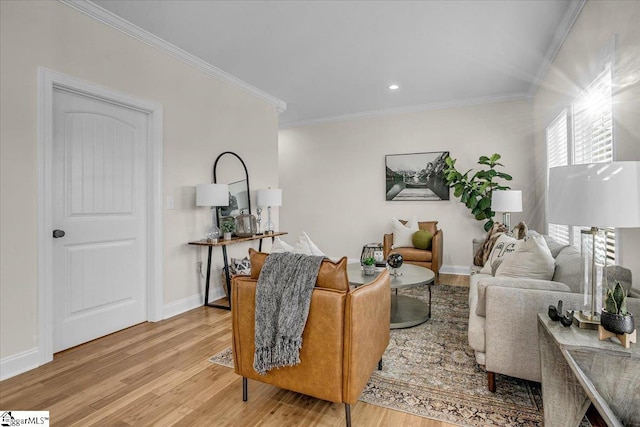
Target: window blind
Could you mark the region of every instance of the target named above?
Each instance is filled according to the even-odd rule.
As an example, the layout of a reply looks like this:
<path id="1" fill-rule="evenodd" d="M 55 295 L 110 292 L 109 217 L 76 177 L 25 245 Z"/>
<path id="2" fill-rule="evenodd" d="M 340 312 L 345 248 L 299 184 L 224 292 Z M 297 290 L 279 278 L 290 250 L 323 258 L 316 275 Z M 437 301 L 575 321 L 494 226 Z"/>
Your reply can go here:
<path id="1" fill-rule="evenodd" d="M 612 75 L 611 64 L 607 63 L 600 75 L 594 79 L 590 85 L 575 98 L 571 105 L 570 114 L 566 110 L 560 113 L 546 129 L 547 157 L 548 168 L 572 164 L 596 163 L 613 161 L 613 125 L 612 102 Z M 547 224 L 549 235 L 558 241 L 580 247 L 580 230 L 585 227 L 552 224 Z M 609 228 L 605 230 L 606 236 L 606 254 L 608 262 L 615 263 L 616 243 L 615 229 Z"/>
<path id="2" fill-rule="evenodd" d="M 568 117 L 567 110 L 563 110 L 551 123 L 546 129 L 547 161 L 548 168 L 568 165 Z M 547 223 L 547 231 L 548 235 L 561 243 L 569 244 L 569 226 L 549 223 Z"/>
<path id="3" fill-rule="evenodd" d="M 613 125 L 612 102 L 612 79 L 611 64 L 607 63 L 603 72 L 572 102 L 573 146 L 573 164 L 613 162 Z M 615 228 L 606 228 L 606 252 L 608 261 L 615 264 L 615 251 L 616 243 Z M 579 247 L 581 227 L 573 226 L 571 232 L 574 244 Z"/>

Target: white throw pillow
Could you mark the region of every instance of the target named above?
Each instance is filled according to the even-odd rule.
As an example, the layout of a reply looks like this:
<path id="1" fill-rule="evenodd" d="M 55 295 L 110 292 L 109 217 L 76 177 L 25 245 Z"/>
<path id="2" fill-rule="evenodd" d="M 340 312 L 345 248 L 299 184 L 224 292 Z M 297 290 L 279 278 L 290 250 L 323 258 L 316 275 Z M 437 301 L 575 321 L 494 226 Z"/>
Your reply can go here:
<path id="1" fill-rule="evenodd" d="M 415 232 L 419 230 L 418 222 L 415 216 L 405 224 L 402 224 L 399 220 L 394 217 L 391 221 L 392 230 L 393 236 L 393 248 L 404 247 L 413 247 L 412 237 Z"/>
<path id="2" fill-rule="evenodd" d="M 292 250 L 293 253 L 300 254 L 322 256 L 326 256 L 311 240 L 307 234 L 303 231 L 299 236 L 298 240 L 295 246 Z"/>
<path id="3" fill-rule="evenodd" d="M 277 253 L 292 252 L 294 247 L 290 245 L 283 241 L 278 237 L 275 237 L 274 241 L 271 247 L 271 253 Z"/>
<path id="4" fill-rule="evenodd" d="M 543 237 L 533 236 L 521 243 L 511 255 L 503 260 L 496 270 L 495 277 L 516 277 L 546 280 L 551 280 L 554 274 L 555 265 L 555 261 Z"/>
<path id="5" fill-rule="evenodd" d="M 492 274 L 492 264 L 497 260 L 505 257 L 511 255 L 522 242 L 522 240 L 518 240 L 506 234 L 501 234 L 498 238 L 495 243 L 488 258 L 480 272 L 484 274 Z"/>

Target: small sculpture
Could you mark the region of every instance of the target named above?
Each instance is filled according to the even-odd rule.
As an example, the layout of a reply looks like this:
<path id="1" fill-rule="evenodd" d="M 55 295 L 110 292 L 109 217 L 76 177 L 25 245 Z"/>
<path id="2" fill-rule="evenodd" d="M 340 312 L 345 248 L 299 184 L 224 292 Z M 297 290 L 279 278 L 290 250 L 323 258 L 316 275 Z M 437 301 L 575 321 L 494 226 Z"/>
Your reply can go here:
<path id="1" fill-rule="evenodd" d="M 548 309 L 548 315 L 551 320 L 555 321 L 559 321 L 563 326 L 568 327 L 572 324 L 573 318 L 573 313 L 568 313 L 567 315 L 563 315 L 563 303 L 560 299 L 558 302 L 557 308 L 551 304 Z"/>
<path id="2" fill-rule="evenodd" d="M 401 254 L 397 253 L 393 253 L 388 256 L 387 263 L 388 263 L 390 267 L 395 268 L 395 269 L 400 268 L 403 263 L 403 258 Z"/>

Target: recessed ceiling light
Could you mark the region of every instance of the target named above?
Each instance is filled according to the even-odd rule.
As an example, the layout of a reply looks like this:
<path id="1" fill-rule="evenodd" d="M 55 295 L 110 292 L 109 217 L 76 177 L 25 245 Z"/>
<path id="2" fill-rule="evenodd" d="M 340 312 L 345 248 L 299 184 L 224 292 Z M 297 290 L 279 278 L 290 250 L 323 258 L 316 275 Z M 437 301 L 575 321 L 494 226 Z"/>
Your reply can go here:
<path id="1" fill-rule="evenodd" d="M 388 86 L 388 89 L 394 91 L 399 89 L 400 88 L 398 84 L 392 84 Z"/>

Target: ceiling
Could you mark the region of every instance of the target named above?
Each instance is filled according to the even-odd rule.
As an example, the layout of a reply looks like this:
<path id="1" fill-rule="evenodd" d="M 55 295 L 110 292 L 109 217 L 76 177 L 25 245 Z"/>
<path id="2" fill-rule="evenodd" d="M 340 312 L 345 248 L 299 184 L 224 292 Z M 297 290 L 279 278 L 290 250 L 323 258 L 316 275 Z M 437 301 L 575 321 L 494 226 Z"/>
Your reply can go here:
<path id="1" fill-rule="evenodd" d="M 287 103 L 287 110 L 280 115 L 280 126 L 286 127 L 345 118 L 527 97 L 532 95 L 580 10 L 584 0 L 420 1 L 248 1 L 92 0 L 99 6 L 255 88 Z M 392 92 L 387 86 L 396 82 L 401 88 Z"/>

